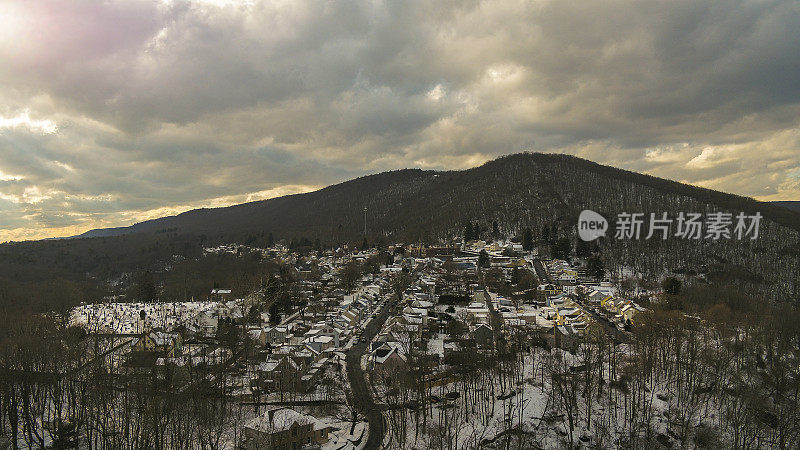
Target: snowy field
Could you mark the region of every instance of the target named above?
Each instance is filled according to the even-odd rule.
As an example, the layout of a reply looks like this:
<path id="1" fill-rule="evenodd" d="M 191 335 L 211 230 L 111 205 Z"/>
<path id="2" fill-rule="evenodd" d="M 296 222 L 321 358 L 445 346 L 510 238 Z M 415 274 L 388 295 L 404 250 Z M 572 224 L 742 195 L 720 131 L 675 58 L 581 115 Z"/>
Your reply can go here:
<path id="1" fill-rule="evenodd" d="M 91 333 L 136 334 L 147 328 L 161 328 L 168 331 L 182 324 L 191 323 L 201 312 L 211 312 L 219 304 L 216 302 L 176 302 L 172 303 L 109 303 L 80 305 L 72 310 L 70 316 L 70 325 L 81 326 Z"/>

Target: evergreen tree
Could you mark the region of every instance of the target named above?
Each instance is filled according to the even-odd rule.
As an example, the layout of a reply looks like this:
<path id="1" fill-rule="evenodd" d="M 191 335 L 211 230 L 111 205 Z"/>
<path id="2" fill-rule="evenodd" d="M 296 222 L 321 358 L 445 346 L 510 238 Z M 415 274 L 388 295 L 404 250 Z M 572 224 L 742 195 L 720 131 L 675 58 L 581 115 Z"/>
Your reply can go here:
<path id="1" fill-rule="evenodd" d="M 247 317 L 248 323 L 260 323 L 261 318 L 260 313 L 260 311 L 257 305 L 252 305 L 249 310 L 248 312 L 248 316 Z"/>
<path id="2" fill-rule="evenodd" d="M 557 243 L 558 239 L 559 233 L 558 225 L 554 222 L 551 227 L 549 235 L 550 239 L 550 243 L 553 244 Z"/>
<path id="3" fill-rule="evenodd" d="M 676 295 L 680 293 L 682 285 L 681 281 L 676 278 L 672 277 L 668 277 L 662 282 L 662 287 L 665 293 L 672 295 Z"/>
<path id="4" fill-rule="evenodd" d="M 592 249 L 590 244 L 582 239 L 577 238 L 575 248 L 576 255 L 583 258 L 588 257 L 592 254 Z"/>
<path id="5" fill-rule="evenodd" d="M 270 306 L 269 311 L 269 318 L 270 322 L 274 325 L 278 324 L 280 320 L 279 312 L 279 308 L 277 302 L 275 302 Z"/>
<path id="6" fill-rule="evenodd" d="M 464 241 L 467 242 L 473 240 L 474 240 L 473 228 L 471 222 L 467 222 L 464 228 Z"/>
<path id="7" fill-rule="evenodd" d="M 523 233 L 523 237 L 522 242 L 523 248 L 525 251 L 529 251 L 533 250 L 534 245 L 532 232 L 530 228 L 526 228 Z"/>
<path id="8" fill-rule="evenodd" d="M 157 296 L 157 292 L 152 273 L 149 271 L 144 271 L 139 274 L 136 281 L 136 296 L 139 302 L 152 302 L 156 300 Z"/>
<path id="9" fill-rule="evenodd" d="M 481 267 L 486 268 L 490 267 L 490 259 L 488 254 L 485 249 L 479 253 L 478 262 L 478 266 Z"/>
<path id="10" fill-rule="evenodd" d="M 572 249 L 572 245 L 570 239 L 566 238 L 560 238 L 551 248 L 551 252 L 554 258 L 558 259 L 562 259 L 566 260 L 569 256 Z"/>
<path id="11" fill-rule="evenodd" d="M 587 274 L 598 279 L 603 279 L 605 272 L 602 261 L 599 256 L 594 255 L 589 258 L 587 262 Z"/>

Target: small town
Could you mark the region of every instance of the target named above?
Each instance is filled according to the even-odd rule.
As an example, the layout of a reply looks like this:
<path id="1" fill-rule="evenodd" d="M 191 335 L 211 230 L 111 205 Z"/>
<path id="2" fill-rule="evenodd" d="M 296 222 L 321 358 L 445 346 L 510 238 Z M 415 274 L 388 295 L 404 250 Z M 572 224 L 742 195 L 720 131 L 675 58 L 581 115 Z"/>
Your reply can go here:
<path id="1" fill-rule="evenodd" d="M 508 0 L 474 1 L 164 0 L 0 0 L 0 450 L 720 450 L 800 450 L 800 1 L 608 1 Z"/>
<path id="2" fill-rule="evenodd" d="M 283 308 L 268 302 L 271 283 L 238 299 L 225 287 L 213 288 L 206 298 L 188 302 L 108 302 L 82 305 L 72 310 L 69 324 L 83 328 L 97 353 L 85 366 L 102 365 L 108 372 L 129 383 L 131 378 L 153 376 L 170 389 L 189 389 L 194 382 L 218 387 L 226 399 L 244 407 L 249 420 L 242 420 L 242 430 L 224 430 L 244 448 L 315 448 L 338 449 L 387 447 L 391 438 L 421 449 L 427 445 L 390 428 L 404 425 L 391 419 L 393 409 L 419 410 L 423 401 L 443 410 L 461 407 L 458 383 L 463 380 L 463 359 L 475 355 L 496 356 L 498 352 L 523 351 L 533 346 L 574 352 L 593 335 L 605 335 L 610 342 L 625 345 L 643 307 L 621 295 L 603 271 L 589 276 L 585 258 L 558 259 L 541 257 L 536 247 L 513 242 L 476 240 L 436 246 L 394 244 L 382 249 L 321 251 L 301 256 L 280 244 L 262 250 L 233 244 L 204 250 L 208 253 L 250 254 L 256 252 L 275 259 L 290 273 L 293 297 Z M 427 390 L 438 392 L 423 399 L 412 393 L 398 393 L 399 374 L 410 375 L 417 370 Z M 547 404 L 534 404 L 518 414 L 546 414 Z M 517 392 L 511 389 L 501 401 L 509 401 Z M 482 433 L 490 439 L 491 422 Z"/>

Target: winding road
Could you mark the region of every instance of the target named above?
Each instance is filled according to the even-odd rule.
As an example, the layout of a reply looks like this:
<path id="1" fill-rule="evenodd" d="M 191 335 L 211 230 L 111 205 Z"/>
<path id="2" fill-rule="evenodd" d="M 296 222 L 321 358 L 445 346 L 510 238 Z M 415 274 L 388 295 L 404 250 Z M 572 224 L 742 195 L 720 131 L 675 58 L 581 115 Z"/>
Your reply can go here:
<path id="1" fill-rule="evenodd" d="M 348 351 L 345 358 L 347 374 L 355 402 L 362 407 L 369 424 L 369 433 L 365 449 L 376 449 L 380 448 L 386 433 L 386 423 L 380 406 L 376 404 L 372 396 L 360 363 L 362 357 L 368 350 L 368 345 L 381 328 L 388 317 L 390 307 L 387 299 L 378 315 L 370 321 L 364 332 L 367 342 L 358 342 Z"/>

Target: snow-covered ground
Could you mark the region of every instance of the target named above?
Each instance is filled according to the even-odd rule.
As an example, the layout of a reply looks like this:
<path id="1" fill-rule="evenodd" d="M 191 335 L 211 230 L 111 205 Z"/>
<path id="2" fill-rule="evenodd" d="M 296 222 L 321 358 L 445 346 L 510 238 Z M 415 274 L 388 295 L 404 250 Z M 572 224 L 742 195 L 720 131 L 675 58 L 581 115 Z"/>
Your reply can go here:
<path id="1" fill-rule="evenodd" d="M 633 401 L 649 413 L 648 418 L 637 419 L 649 423 L 650 433 L 673 446 L 676 440 L 673 432 L 676 409 L 674 388 L 659 382 L 646 382 L 640 390 L 632 382 L 626 388 L 605 384 L 602 390 L 584 391 L 582 357 L 559 349 L 548 350 L 536 348 L 525 354 L 521 365 L 522 373 L 508 374 L 504 389 L 495 372 L 471 381 L 464 379 L 432 387 L 427 395 L 431 400 L 427 408 L 389 401 L 398 406 L 388 412 L 393 433 L 393 448 L 415 449 L 438 448 L 443 442 L 448 448 L 466 449 L 504 445 L 502 439 L 512 434 L 511 447 L 558 449 L 568 447 L 570 432 L 572 441 L 583 448 L 625 448 L 630 429 L 630 408 Z M 706 412 L 692 420 L 691 427 L 716 426 L 721 412 L 712 403 Z M 553 373 L 563 373 L 563 380 L 575 377 L 575 382 L 564 381 L 558 386 Z M 564 398 L 572 398 L 574 402 L 571 413 L 565 409 Z M 624 344 L 616 348 L 620 356 L 630 352 Z M 378 389 L 380 398 L 386 398 L 386 389 L 382 386 Z M 573 419 L 572 432 L 569 425 L 569 414 Z"/>
<path id="2" fill-rule="evenodd" d="M 351 434 L 350 432 L 351 424 L 346 422 L 338 422 L 331 424 L 340 429 L 329 434 L 329 441 L 321 447 L 324 450 L 360 450 L 365 447 L 368 435 L 368 426 L 366 422 L 359 422 Z"/>
<path id="3" fill-rule="evenodd" d="M 540 421 L 548 407 L 548 397 L 540 387 L 530 382 L 532 374 L 530 361 L 527 360 L 525 377 L 528 381 L 517 384 L 507 392 L 494 391 L 494 387 L 486 386 L 478 389 L 487 391 L 480 394 L 493 397 L 493 404 L 487 408 L 481 408 L 480 414 L 465 414 L 465 409 L 474 410 L 474 406 L 461 395 L 459 382 L 432 387 L 431 396 L 439 399 L 432 407 L 426 420 L 427 424 L 418 432 L 415 421 L 423 421 L 422 409 L 408 414 L 415 418 L 406 417 L 404 442 L 393 442 L 394 448 L 423 449 L 438 446 L 439 439 L 445 442 L 457 443 L 454 448 L 462 449 L 482 447 L 482 442 L 491 440 L 511 425 L 522 424 L 524 429 Z M 400 433 L 403 423 L 389 419 L 396 433 Z M 459 394 L 458 398 L 448 398 L 448 394 L 455 392 Z M 496 397 L 508 397 L 502 399 Z"/>
<path id="4" fill-rule="evenodd" d="M 147 328 L 158 327 L 168 331 L 182 324 L 188 323 L 203 312 L 210 312 L 219 304 L 216 302 L 174 302 L 170 303 L 104 303 L 80 305 L 72 310 L 70 316 L 70 325 L 83 327 L 89 332 L 97 333 L 130 334 L 140 333 Z"/>

